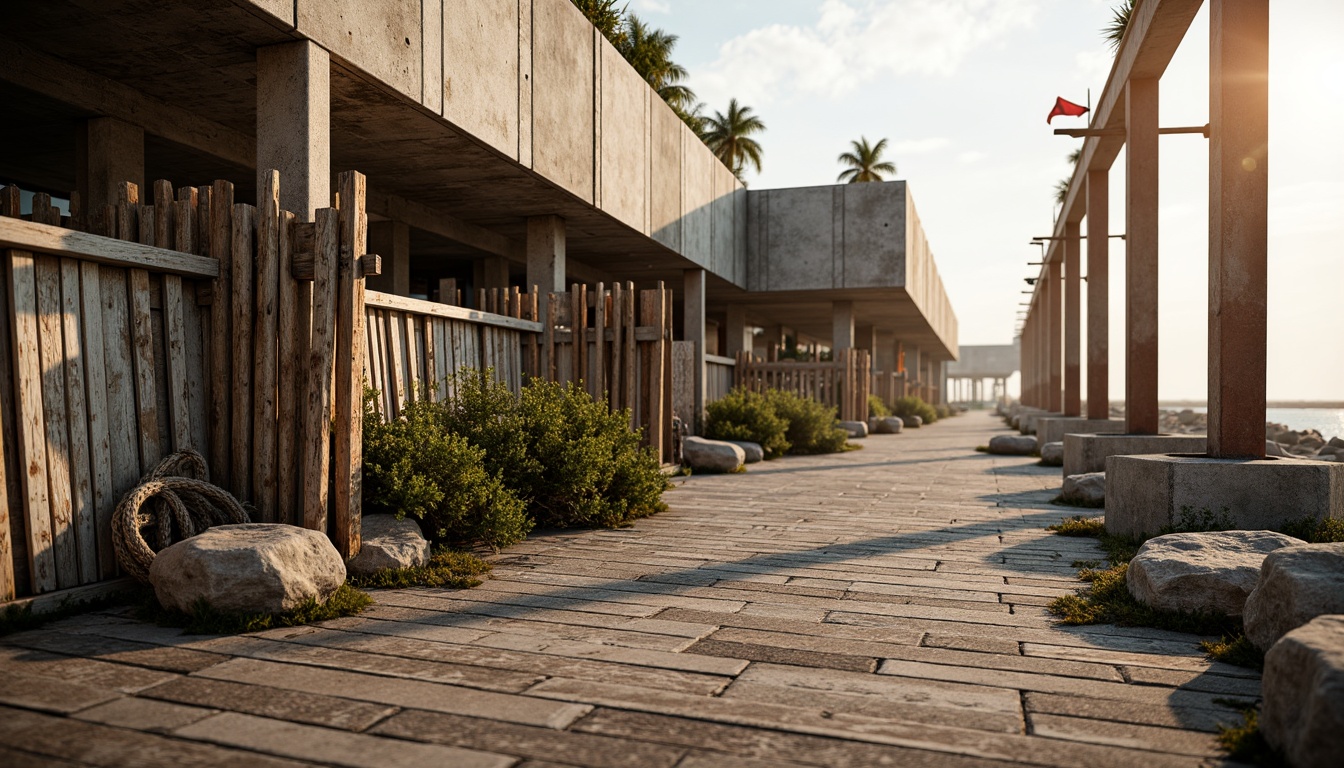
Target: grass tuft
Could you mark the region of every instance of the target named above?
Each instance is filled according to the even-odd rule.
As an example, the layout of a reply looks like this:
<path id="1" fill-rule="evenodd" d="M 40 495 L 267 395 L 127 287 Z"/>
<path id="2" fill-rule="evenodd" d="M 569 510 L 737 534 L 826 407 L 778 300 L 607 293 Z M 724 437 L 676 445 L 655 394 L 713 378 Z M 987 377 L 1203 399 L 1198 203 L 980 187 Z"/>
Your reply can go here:
<path id="1" fill-rule="evenodd" d="M 437 548 L 426 565 L 400 569 L 386 569 L 366 577 L 349 579 L 352 586 L 369 589 L 424 587 L 467 589 L 477 586 L 483 582 L 475 577 L 490 573 L 492 565 L 470 553 L 450 550 L 446 548 Z"/>
<path id="2" fill-rule="evenodd" d="M 275 628 L 296 626 L 358 614 L 374 602 L 368 594 L 348 584 L 343 584 L 325 603 L 319 603 L 311 598 L 293 611 L 282 613 L 235 614 L 218 611 L 200 600 L 189 614 L 162 608 L 150 592 L 141 609 L 141 618 L 166 626 L 181 627 L 186 634 L 226 635 L 262 631 Z"/>
<path id="3" fill-rule="evenodd" d="M 1104 518 L 1088 517 L 1076 515 L 1063 519 L 1060 523 L 1046 527 L 1048 530 L 1064 536 L 1079 537 L 1100 537 L 1105 535 Z"/>
<path id="4" fill-rule="evenodd" d="M 1048 606 L 1049 611 L 1067 625 L 1110 624 L 1121 626 L 1141 626 L 1202 635 L 1219 635 L 1232 634 L 1240 630 L 1240 621 L 1214 612 L 1178 612 L 1157 610 L 1140 602 L 1129 593 L 1126 581 L 1128 562 L 1105 569 L 1084 569 L 1078 576 L 1090 584 L 1078 594 L 1059 597 Z"/>
<path id="5" fill-rule="evenodd" d="M 1267 768 L 1286 768 L 1287 762 L 1282 755 L 1272 748 L 1265 739 L 1259 727 L 1257 710 L 1253 707 L 1247 707 L 1240 710 L 1244 722 L 1237 725 L 1228 725 L 1218 724 L 1218 741 L 1231 759 Z"/>
<path id="6" fill-rule="evenodd" d="M 1335 543 L 1344 542 L 1344 519 L 1333 518 L 1322 520 L 1311 518 L 1305 518 L 1300 520 L 1288 523 L 1282 527 L 1281 532 L 1310 543 Z"/>
<path id="7" fill-rule="evenodd" d="M 1213 660 L 1255 670 L 1263 670 L 1264 660 L 1264 653 L 1254 646 L 1244 634 L 1238 633 L 1234 635 L 1225 635 L 1216 641 L 1206 640 L 1200 642 L 1200 648 Z"/>
<path id="8" fill-rule="evenodd" d="M 974 448 L 975 452 L 986 453 L 990 452 L 987 445 L 979 445 Z"/>

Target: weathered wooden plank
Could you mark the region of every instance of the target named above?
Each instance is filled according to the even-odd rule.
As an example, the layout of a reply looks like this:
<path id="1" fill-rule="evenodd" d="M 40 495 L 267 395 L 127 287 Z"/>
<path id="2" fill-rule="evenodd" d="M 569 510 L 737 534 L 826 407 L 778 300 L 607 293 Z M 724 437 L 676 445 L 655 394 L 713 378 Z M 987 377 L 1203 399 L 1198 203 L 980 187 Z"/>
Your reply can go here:
<path id="1" fill-rule="evenodd" d="M 46 437 L 46 452 L 51 541 L 55 556 L 57 584 L 62 588 L 79 585 L 76 531 L 74 526 L 68 427 L 65 394 L 63 328 L 59 263 L 55 256 L 40 255 L 35 260 L 37 334 L 41 368 L 42 406 Z"/>
<path id="2" fill-rule="evenodd" d="M 132 358 L 135 375 L 135 387 L 139 434 L 139 446 L 141 465 L 146 471 L 157 464 L 162 455 L 159 440 L 159 414 L 155 376 L 154 343 L 150 305 L 151 290 L 148 271 L 139 269 L 128 270 L 131 304 Z"/>
<path id="3" fill-rule="evenodd" d="M 403 362 L 405 342 L 404 335 L 405 326 L 400 312 L 388 312 L 386 319 L 386 326 L 391 377 L 389 381 L 392 409 L 389 413 L 394 417 L 399 415 L 406 399 L 407 378 Z"/>
<path id="4" fill-rule="evenodd" d="M 622 322 L 624 326 L 625 346 L 623 354 L 625 368 L 624 373 L 625 378 L 623 407 L 629 411 L 631 418 L 631 427 L 635 428 L 636 422 L 638 383 L 638 362 L 636 332 L 636 301 L 638 297 L 633 282 L 627 282 L 624 292 L 624 304 L 622 308 Z"/>
<path id="5" fill-rule="evenodd" d="M 337 323 L 336 410 L 337 431 L 335 445 L 334 543 L 342 556 L 349 557 L 358 553 L 361 542 L 362 492 L 362 396 L 364 377 L 365 314 L 363 309 L 366 301 L 364 278 L 359 269 L 359 260 L 367 251 L 366 181 L 364 176 L 356 172 L 345 172 L 340 175 L 341 200 L 340 221 L 341 225 Z"/>
<path id="6" fill-rule="evenodd" d="M 595 341 L 593 352 L 593 391 L 596 398 L 609 398 L 607 391 L 606 362 L 606 356 L 607 294 L 603 283 L 599 282 L 596 287 L 594 298 L 595 315 L 594 319 Z"/>
<path id="7" fill-rule="evenodd" d="M 255 449 L 252 420 L 254 405 L 253 379 L 254 307 L 254 237 L 256 208 L 246 204 L 235 204 L 232 213 L 232 262 L 230 272 L 232 299 L 231 326 L 231 358 L 232 362 L 231 397 L 232 420 L 231 431 L 231 491 L 240 500 L 252 501 L 252 459 Z"/>
<path id="8" fill-rule="evenodd" d="M 15 599 L 22 574 L 20 560 L 24 556 L 22 488 L 19 481 L 20 469 L 16 439 L 17 428 L 13 389 L 18 366 L 15 358 L 10 355 L 12 322 L 9 310 L 9 258 L 7 253 L 0 251 L 0 286 L 6 286 L 0 293 L 0 362 L 8 366 L 4 373 L 0 373 L 0 602 Z M 10 187 L 0 191 L 0 215 L 9 215 L 4 198 L 8 196 Z M 17 198 L 14 202 L 14 211 L 17 215 Z"/>
<path id="9" fill-rule="evenodd" d="M 315 215 L 317 225 L 314 246 L 314 279 L 312 283 L 312 311 L 311 342 L 305 373 L 307 384 L 303 403 L 302 454 L 302 467 L 300 480 L 304 490 L 301 508 L 304 528 L 323 532 L 327 530 L 328 507 L 332 382 L 330 376 L 334 352 L 336 311 L 336 262 L 339 257 L 339 221 L 337 211 L 330 209 L 319 209 Z"/>
<path id="10" fill-rule="evenodd" d="M 131 323 L 128 303 L 127 270 L 100 266 L 99 280 L 105 372 L 111 479 L 111 497 L 117 499 L 135 484 L 141 473 L 138 445 L 138 424 L 134 377 L 131 360 Z"/>
<path id="11" fill-rule="evenodd" d="M 231 465 L 232 423 L 231 407 L 232 357 L 232 296 L 231 292 L 233 184 L 217 180 L 211 190 L 208 203 L 210 256 L 218 263 L 218 274 L 211 284 L 210 327 L 209 353 L 210 357 L 210 466 L 212 482 L 224 488 L 233 488 Z"/>
<path id="12" fill-rule="evenodd" d="M 296 524 L 297 495 L 296 422 L 298 395 L 295 366 L 297 345 L 296 333 L 298 302 L 297 291 L 300 284 L 291 276 L 292 246 L 290 234 L 295 218 L 293 213 L 282 210 L 279 214 L 278 237 L 278 305 L 276 321 L 277 341 L 277 383 L 276 419 L 277 431 L 276 462 L 276 515 L 279 521 L 288 524 Z"/>
<path id="13" fill-rule="evenodd" d="M 163 278 L 163 317 L 164 327 L 170 432 L 174 452 L 194 447 L 191 430 L 186 352 L 186 334 L 182 278 L 166 274 Z"/>
<path id="14" fill-rule="evenodd" d="M 424 380 L 421 373 L 420 362 L 420 341 L 417 334 L 416 316 L 409 312 L 404 314 L 407 362 L 407 383 L 406 392 L 408 401 L 416 400 L 423 396 Z"/>
<path id="15" fill-rule="evenodd" d="M 386 309 L 457 320 L 464 320 L 479 324 L 511 328 L 523 331 L 542 332 L 542 324 L 487 312 L 375 291 L 366 291 L 365 299 L 368 305 Z"/>
<path id="16" fill-rule="evenodd" d="M 22 489 L 24 525 L 27 536 L 31 590 L 38 593 L 57 589 L 58 583 L 52 529 L 43 402 L 43 368 L 39 346 L 36 265 L 32 253 L 12 249 L 5 254 L 9 265 L 9 316 L 15 378 L 16 444 Z"/>
<path id="17" fill-rule="evenodd" d="M 623 373 L 623 335 L 624 321 L 623 306 L 624 292 L 621 284 L 618 280 L 611 286 L 611 302 L 610 323 L 612 330 L 612 339 L 610 359 L 610 376 L 608 389 L 610 411 L 615 414 L 623 405 L 622 390 L 624 378 Z"/>
<path id="18" fill-rule="evenodd" d="M 80 582 L 89 583 L 99 579 L 94 486 L 90 438 L 89 412 L 86 403 L 86 358 L 82 352 L 82 327 L 85 323 L 81 310 L 80 263 L 73 259 L 60 259 L 60 274 L 62 309 L 62 329 L 66 403 L 66 410 L 68 422 L 72 509 Z"/>
<path id="19" fill-rule="evenodd" d="M 278 459 L 277 446 L 278 377 L 278 306 L 280 286 L 280 237 L 279 172 L 272 170 L 264 175 L 263 189 L 259 191 L 256 228 L 257 238 L 256 261 L 254 366 L 255 370 L 253 418 L 254 452 L 253 500 L 263 522 L 277 522 Z"/>
<path id="20" fill-rule="evenodd" d="M 438 351 L 436 347 L 435 318 L 426 315 L 423 319 L 424 357 L 425 378 L 424 397 L 431 402 L 439 400 L 441 396 L 441 388 L 438 381 Z"/>

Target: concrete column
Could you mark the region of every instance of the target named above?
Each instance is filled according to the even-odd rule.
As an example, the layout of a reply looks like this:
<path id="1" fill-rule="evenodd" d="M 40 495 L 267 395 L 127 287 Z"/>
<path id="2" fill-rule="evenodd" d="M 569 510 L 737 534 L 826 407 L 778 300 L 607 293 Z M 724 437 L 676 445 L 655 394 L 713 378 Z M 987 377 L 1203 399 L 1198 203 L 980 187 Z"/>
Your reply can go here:
<path id="1" fill-rule="evenodd" d="M 263 173 L 273 168 L 280 172 L 280 206 L 311 222 L 316 209 L 332 205 L 330 147 L 330 58 L 327 51 L 311 41 L 301 40 L 257 49 L 257 187 L 261 189 Z"/>
<path id="2" fill-rule="evenodd" d="M 741 305 L 730 305 L 727 309 L 725 337 L 726 341 L 725 356 L 735 358 L 738 352 L 744 351 L 751 352 L 753 347 L 753 341 L 751 329 L 747 324 L 745 307 Z"/>
<path id="3" fill-rule="evenodd" d="M 493 289 L 507 289 L 510 285 L 510 274 L 507 260 L 501 256 L 487 256 L 482 261 L 482 287 L 488 290 Z M 527 290 L 531 291 L 529 286 Z"/>
<path id="4" fill-rule="evenodd" d="M 908 373 L 910 382 L 914 385 L 911 394 L 918 397 L 922 397 L 922 388 L 923 384 L 922 369 L 922 362 L 920 358 L 920 351 L 918 347 L 914 345 L 907 345 L 906 350 L 906 366 Z"/>
<path id="5" fill-rule="evenodd" d="M 1157 79 L 1131 79 L 1127 86 L 1126 124 L 1127 128 L 1127 196 L 1126 321 L 1127 329 L 1126 360 L 1126 432 L 1133 434 L 1158 434 L 1158 408 L 1158 154 L 1159 85 Z"/>
<path id="6" fill-rule="evenodd" d="M 1265 454 L 1266 367 L 1267 239 L 1269 0 L 1213 0 L 1210 7 L 1210 269 L 1208 399 L 1208 455 L 1223 458 L 1262 458 Z"/>
<path id="7" fill-rule="evenodd" d="M 153 196 L 145 186 L 144 153 L 144 130 L 138 126 L 110 117 L 99 117 L 86 120 L 82 130 L 77 133 L 76 152 L 76 186 L 84 211 L 91 214 L 119 201 L 118 188 L 122 182 L 134 182 L 141 191 L 141 201 L 148 200 Z"/>
<path id="8" fill-rule="evenodd" d="M 705 333 L 706 329 L 705 304 L 706 270 L 695 268 L 683 270 L 684 291 L 683 299 L 684 338 L 694 343 L 694 373 L 693 412 L 691 427 L 693 434 L 700 434 L 705 404 Z"/>
<path id="9" fill-rule="evenodd" d="M 947 369 L 948 365 L 948 361 L 943 361 L 938 364 L 939 368 L 938 377 L 939 382 L 938 401 L 941 404 L 947 404 L 951 402 L 947 391 L 948 376 Z"/>
<path id="10" fill-rule="evenodd" d="M 530 216 L 527 221 L 526 262 L 526 281 L 530 291 L 532 286 L 538 286 L 538 312 L 542 318 L 547 317 L 548 293 L 563 292 L 567 289 L 566 272 L 566 251 L 565 220 L 558 215 Z"/>
<path id="11" fill-rule="evenodd" d="M 836 352 L 855 347 L 855 336 L 854 309 L 852 301 L 836 301 L 832 303 L 833 317 L 832 349 Z"/>
<path id="12" fill-rule="evenodd" d="M 1062 297 L 1064 286 L 1062 278 L 1063 265 L 1060 258 L 1047 265 L 1048 281 L 1048 319 L 1046 323 L 1049 340 L 1049 399 L 1048 410 L 1055 413 L 1063 413 L 1063 364 L 1064 360 L 1063 337 Z"/>
<path id="13" fill-rule="evenodd" d="M 382 274 L 366 278 L 366 285 L 368 289 L 407 297 L 410 292 L 410 279 L 409 226 L 404 223 L 395 221 L 375 221 L 368 224 L 368 247 L 370 252 L 380 255 L 382 259 Z"/>
<path id="14" fill-rule="evenodd" d="M 1081 372 L 1081 315 L 1080 242 L 1079 223 L 1065 223 L 1064 257 L 1064 383 L 1063 415 L 1073 417 L 1080 417 L 1082 413 Z"/>
<path id="15" fill-rule="evenodd" d="M 1087 419 L 1109 419 L 1109 322 L 1109 172 L 1104 170 L 1089 171 L 1087 178 L 1087 217 L 1088 229 L 1087 252 L 1087 373 Z"/>

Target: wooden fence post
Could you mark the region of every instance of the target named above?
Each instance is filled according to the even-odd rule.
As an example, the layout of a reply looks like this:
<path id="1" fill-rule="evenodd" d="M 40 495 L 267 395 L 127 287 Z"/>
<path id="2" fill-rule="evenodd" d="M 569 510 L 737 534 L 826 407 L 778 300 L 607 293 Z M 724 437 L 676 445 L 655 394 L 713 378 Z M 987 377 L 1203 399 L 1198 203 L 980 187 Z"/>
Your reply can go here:
<path id="1" fill-rule="evenodd" d="M 365 342 L 364 279 L 361 262 L 367 251 L 366 181 L 362 173 L 344 172 L 338 177 L 341 196 L 337 304 L 336 415 L 334 541 L 339 552 L 347 558 L 358 554 L 360 547 L 362 503 L 362 431 Z M 414 348 L 413 331 L 408 343 Z"/>
<path id="2" fill-rule="evenodd" d="M 217 180 L 211 190 L 209 202 L 210 219 L 209 254 L 219 262 L 220 275 L 212 283 L 210 313 L 210 435 L 209 460 L 212 483 L 225 488 L 232 487 L 231 452 L 232 312 L 232 220 L 234 191 L 232 183 Z"/>

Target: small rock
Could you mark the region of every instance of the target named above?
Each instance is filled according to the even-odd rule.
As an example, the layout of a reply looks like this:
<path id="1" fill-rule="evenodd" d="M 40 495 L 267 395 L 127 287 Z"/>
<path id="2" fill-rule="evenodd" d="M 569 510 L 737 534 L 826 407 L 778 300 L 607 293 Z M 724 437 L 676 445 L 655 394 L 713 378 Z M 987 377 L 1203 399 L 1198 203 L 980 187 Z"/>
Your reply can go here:
<path id="1" fill-rule="evenodd" d="M 844 429 L 850 438 L 864 438 L 868 436 L 869 432 L 867 424 L 861 421 L 840 421 L 838 424 L 839 428 Z"/>
<path id="2" fill-rule="evenodd" d="M 1064 461 L 1064 446 L 1063 442 L 1051 442 L 1043 445 L 1040 452 L 1042 464 L 1048 466 L 1062 466 Z"/>
<path id="3" fill-rule="evenodd" d="M 1275 442 L 1279 443 L 1285 446 L 1297 445 L 1301 438 L 1296 432 L 1289 430 L 1285 430 L 1278 433 L 1274 438 Z"/>
<path id="4" fill-rule="evenodd" d="M 1247 600 L 1244 613 L 1245 634 L 1260 650 L 1268 650 L 1284 635 L 1320 615 L 1344 613 L 1344 543 L 1304 544 L 1276 550 L 1265 558 L 1256 587 Z"/>
<path id="5" fill-rule="evenodd" d="M 1105 502 L 1105 472 L 1100 472 L 1071 475 L 1066 477 L 1063 484 L 1061 500 L 1066 503 L 1079 506 L 1094 507 L 1101 507 Z"/>
<path id="6" fill-rule="evenodd" d="M 310 598 L 322 603 L 344 583 L 347 571 L 341 557 L 325 534 L 289 525 L 248 523 L 213 527 L 195 536 L 175 544 L 156 554 L 150 569 L 150 580 L 160 604 L 169 609 L 190 613 L 199 599 L 221 612 L 237 614 L 276 613 L 293 610 Z"/>
<path id="7" fill-rule="evenodd" d="M 1193 612 L 1211 610 L 1230 616 L 1241 616 L 1248 595 L 1257 584 L 1261 564 L 1268 553 L 1284 547 L 1305 543 L 1298 539 L 1270 531 L 1225 531 L 1221 532 L 1178 533 L 1159 536 L 1147 541 L 1131 561 L 1127 575 L 1127 585 L 1131 594 L 1142 603 L 1163 610 Z"/>
<path id="8" fill-rule="evenodd" d="M 915 415 L 901 416 L 904 428 L 920 428 L 923 423 L 922 417 Z"/>
<path id="9" fill-rule="evenodd" d="M 884 434 L 899 434 L 903 431 L 904 423 L 902 419 L 898 417 L 885 417 L 881 419 L 879 426 L 879 431 Z"/>
<path id="10" fill-rule="evenodd" d="M 764 454 L 763 447 L 758 443 L 746 441 L 724 441 L 737 446 L 743 450 L 744 454 L 744 463 L 749 464 L 760 462 L 764 460 Z"/>
<path id="11" fill-rule="evenodd" d="M 1344 615 L 1320 616 L 1285 635 L 1266 653 L 1263 677 L 1263 701 L 1259 724 L 1265 739 L 1287 757 L 1287 763 L 1298 768 L 1337 768 L 1344 753 Z"/>
<path id="12" fill-rule="evenodd" d="M 1177 414 L 1177 421 L 1182 425 L 1191 425 L 1195 423 L 1199 420 L 1199 415 L 1190 409 L 1184 409 Z"/>
<path id="13" fill-rule="evenodd" d="M 1314 434 L 1309 434 L 1299 438 L 1299 445 L 1304 446 L 1310 449 L 1315 450 L 1319 449 L 1326 445 L 1325 441 L 1318 435 Z"/>
<path id="14" fill-rule="evenodd" d="M 1287 458 L 1291 456 L 1282 445 L 1272 440 L 1266 440 L 1265 447 L 1266 455 L 1281 458 Z"/>
<path id="15" fill-rule="evenodd" d="M 1344 439 L 1337 437 L 1333 437 L 1328 441 L 1327 445 L 1334 448 L 1339 449 L 1344 449 Z"/>
<path id="16" fill-rule="evenodd" d="M 745 451 L 733 443 L 692 436 L 684 439 L 682 445 L 683 457 L 686 463 L 694 469 L 724 473 L 735 472 L 745 464 Z"/>
<path id="17" fill-rule="evenodd" d="M 397 519 L 394 515 L 365 515 L 361 522 L 361 545 L 359 553 L 345 564 L 350 575 L 365 576 L 386 569 L 398 569 L 426 565 L 430 556 L 430 544 L 424 537 L 418 524 L 410 518 Z"/>
<path id="18" fill-rule="evenodd" d="M 988 445 L 988 452 L 992 454 L 1001 455 L 1027 456 L 1035 453 L 1037 444 L 1034 437 L 1018 435 L 998 435 L 991 438 Z"/>

